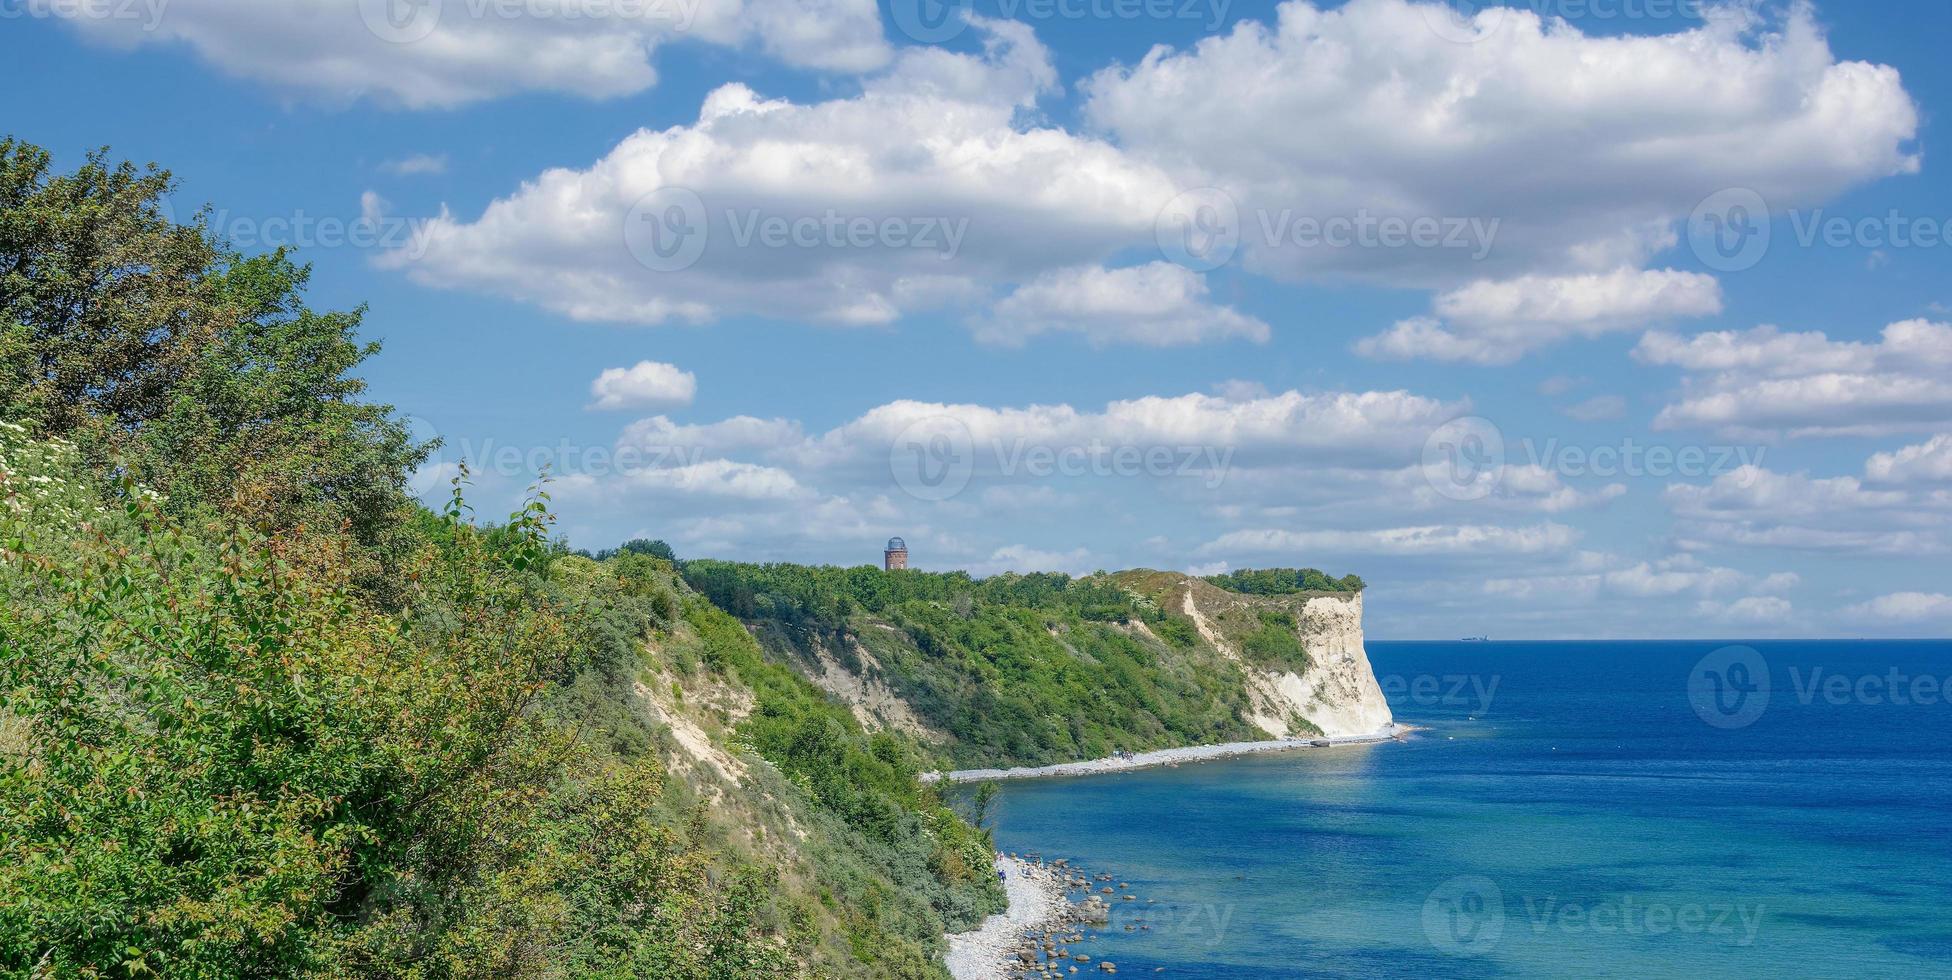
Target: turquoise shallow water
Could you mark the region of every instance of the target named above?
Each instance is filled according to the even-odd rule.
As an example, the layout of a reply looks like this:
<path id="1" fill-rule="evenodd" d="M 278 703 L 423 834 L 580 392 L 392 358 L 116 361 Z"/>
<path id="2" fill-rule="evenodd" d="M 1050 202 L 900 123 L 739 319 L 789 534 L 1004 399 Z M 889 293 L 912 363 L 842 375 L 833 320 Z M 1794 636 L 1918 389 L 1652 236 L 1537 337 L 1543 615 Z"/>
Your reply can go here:
<path id="1" fill-rule="evenodd" d="M 1430 728 L 1411 743 L 1316 750 L 1106 776 L 1005 784 L 992 817 L 1002 849 L 1071 859 L 1129 882 L 1141 901 L 1121 904 L 1112 928 L 1083 947 L 1128 974 L 1213 978 L 1466 976 L 1635 977 L 1760 976 L 1885 977 L 1952 976 L 1952 706 L 1938 684 L 1952 675 L 1952 642 L 1757 642 L 1752 653 L 1719 653 L 1717 643 L 1370 643 L 1370 655 L 1399 720 Z"/>

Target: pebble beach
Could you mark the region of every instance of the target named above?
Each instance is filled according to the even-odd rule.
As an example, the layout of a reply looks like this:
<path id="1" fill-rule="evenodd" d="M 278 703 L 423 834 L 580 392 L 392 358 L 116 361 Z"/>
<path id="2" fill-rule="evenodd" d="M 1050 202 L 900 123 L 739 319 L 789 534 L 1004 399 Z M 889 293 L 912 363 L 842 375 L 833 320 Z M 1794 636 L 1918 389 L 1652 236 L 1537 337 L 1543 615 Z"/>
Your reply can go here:
<path id="1" fill-rule="evenodd" d="M 1372 733 L 1322 738 L 1305 738 L 1229 743 L 1158 750 L 1093 760 L 1034 767 L 1017 767 L 1005 769 L 981 769 L 922 774 L 923 782 L 944 781 L 958 783 L 996 780 L 1090 775 L 1271 752 L 1282 752 L 1390 741 L 1406 737 L 1415 730 L 1412 726 L 1397 725 Z"/>

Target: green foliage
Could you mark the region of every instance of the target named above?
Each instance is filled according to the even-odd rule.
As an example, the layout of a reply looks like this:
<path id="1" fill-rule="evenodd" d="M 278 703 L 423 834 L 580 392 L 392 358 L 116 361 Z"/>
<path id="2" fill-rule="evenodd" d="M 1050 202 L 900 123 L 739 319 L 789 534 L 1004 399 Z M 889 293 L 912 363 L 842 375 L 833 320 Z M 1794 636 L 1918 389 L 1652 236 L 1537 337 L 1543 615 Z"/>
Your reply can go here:
<path id="1" fill-rule="evenodd" d="M 174 224 L 163 202 L 170 176 L 93 155 L 73 174 L 56 174 L 39 148 L 0 140 L 0 409 L 0 652 L 0 974 L 42 977 L 669 978 L 673 980 L 942 977 L 940 934 L 999 906 L 988 840 L 915 780 L 921 759 L 904 737 L 866 734 L 848 712 L 763 652 L 734 620 L 684 592 L 667 545 L 633 541 L 600 563 L 552 542 L 548 495 L 539 487 L 503 525 L 476 527 L 461 478 L 440 514 L 413 506 L 401 488 L 425 455 L 386 406 L 365 403 L 354 369 L 377 349 L 355 339 L 362 312 L 315 313 L 300 300 L 310 272 L 284 254 L 237 256 L 196 221 Z M 737 734 L 755 755 L 754 787 L 707 794 L 696 772 L 666 771 L 672 736 L 646 713 L 647 637 L 697 639 L 670 661 L 683 674 L 705 669 L 755 702 Z"/>
<path id="2" fill-rule="evenodd" d="M 675 564 L 676 557 L 672 548 L 664 541 L 638 538 L 626 542 L 617 549 L 605 549 L 596 553 L 595 558 L 600 561 L 605 561 L 623 554 L 645 555 Z"/>
<path id="3" fill-rule="evenodd" d="M 433 447 L 415 445 L 387 406 L 360 402 L 365 386 L 350 373 L 379 347 L 355 339 L 363 311 L 315 313 L 301 300 L 311 272 L 282 251 L 251 257 L 239 256 L 209 234 L 200 218 L 173 224 L 165 200 L 174 183 L 166 171 L 109 163 L 105 152 L 94 153 L 72 174 L 55 173 L 45 150 L 7 138 L 0 141 L 0 406 L 38 435 L 69 438 L 99 467 L 128 475 L 164 495 L 163 507 L 182 517 L 218 512 L 267 534 L 307 524 L 316 531 L 346 530 L 369 551 L 347 555 L 353 561 L 397 555 L 409 546 L 396 538 L 407 502 L 404 480 Z"/>
<path id="4" fill-rule="evenodd" d="M 1244 594 L 1273 596 L 1307 592 L 1360 593 L 1366 586 L 1359 576 L 1351 574 L 1338 579 L 1330 577 L 1316 568 L 1272 568 L 1268 569 L 1244 569 L 1219 575 L 1207 576 L 1205 581 L 1227 590 Z"/>
<path id="5" fill-rule="evenodd" d="M 972 795 L 971 800 L 973 811 L 971 822 L 979 828 L 984 826 L 996 798 L 1000 793 L 1000 787 L 995 781 L 985 780 L 978 785 Z"/>
<path id="6" fill-rule="evenodd" d="M 1167 642 L 1176 648 L 1187 649 L 1196 645 L 1200 639 L 1196 628 L 1190 620 L 1179 618 L 1163 618 L 1153 624 L 1153 631 Z"/>
<path id="7" fill-rule="evenodd" d="M 1258 665 L 1297 674 L 1305 673 L 1310 665 L 1310 659 L 1299 637 L 1297 621 L 1286 611 L 1262 610 L 1258 612 L 1258 627 L 1246 637 L 1242 645 L 1243 654 Z"/>
<path id="8" fill-rule="evenodd" d="M 240 531 L 213 539 L 168 519 L 142 490 L 102 502 L 89 490 L 72 446 L 27 440 L 20 426 L 0 430 L 0 599 L 0 681 L 8 734 L 0 803 L 0 969 L 71 975 L 242 975 L 767 977 L 792 972 L 792 953 L 740 910 L 758 888 L 715 882 L 710 853 L 691 851 L 682 832 L 652 822 L 664 777 L 654 758 L 622 756 L 551 720 L 556 681 L 585 675 L 618 650 L 597 596 L 567 594 L 536 574 L 517 574 L 508 555 L 471 526 L 437 518 L 411 562 L 412 589 L 399 616 L 376 609 L 351 587 L 331 538 L 291 545 Z"/>
<path id="9" fill-rule="evenodd" d="M 197 226 L 171 224 L 161 204 L 172 183 L 167 172 L 108 163 L 106 153 L 92 153 L 76 173 L 55 175 L 45 150 L 8 138 L 0 140 L 0 327 L 8 338 L 0 398 L 12 420 L 32 419 L 57 435 L 103 426 L 131 428 L 168 410 L 172 384 L 189 371 L 197 345 L 209 337 L 207 272 L 217 261 L 216 247 Z"/>

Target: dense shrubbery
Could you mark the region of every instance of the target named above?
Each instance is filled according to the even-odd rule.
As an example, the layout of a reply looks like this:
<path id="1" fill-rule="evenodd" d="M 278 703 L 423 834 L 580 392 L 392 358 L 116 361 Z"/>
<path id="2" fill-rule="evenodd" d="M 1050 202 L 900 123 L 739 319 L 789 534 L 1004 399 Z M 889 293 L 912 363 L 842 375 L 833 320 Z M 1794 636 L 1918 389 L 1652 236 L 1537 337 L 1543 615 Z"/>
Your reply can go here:
<path id="1" fill-rule="evenodd" d="M 144 490 L 98 500 L 68 444 L 30 440 L 12 425 L 0 433 L 0 690 L 5 690 L 6 756 L 0 792 L 0 968 L 60 975 L 239 975 L 768 977 L 792 968 L 791 952 L 736 911 L 761 884 L 756 870 L 714 882 L 715 856 L 657 820 L 664 775 L 652 756 L 613 754 L 549 718 L 554 685 L 626 652 L 604 637 L 619 596 L 564 593 L 535 570 L 512 569 L 545 548 L 536 537 L 505 536 L 501 548 L 466 523 L 424 518 L 398 615 L 377 608 L 351 586 L 337 539 L 269 540 L 243 528 L 215 538 L 171 519 Z"/>
<path id="2" fill-rule="evenodd" d="M 1246 569 L 1206 577 L 1206 581 L 1226 590 L 1245 594 L 1262 595 L 1281 595 L 1305 592 L 1325 592 L 1354 593 L 1363 591 L 1365 584 L 1359 576 L 1351 574 L 1338 579 L 1329 576 L 1317 569 L 1272 568 L 1268 569 Z"/>
<path id="3" fill-rule="evenodd" d="M 1310 665 L 1310 660 L 1299 638 L 1297 621 L 1290 613 L 1273 610 L 1261 610 L 1257 612 L 1258 626 L 1242 641 L 1242 652 L 1255 663 L 1276 669 L 1298 674 L 1304 673 Z"/>
<path id="4" fill-rule="evenodd" d="M 195 225 L 171 224 L 158 203 L 169 177 L 91 158 L 77 174 L 54 175 L 39 149 L 0 141 L 0 482 L 0 972 L 22 976 L 787 978 L 812 975 L 938 977 L 939 931 L 996 905 L 986 839 L 915 784 L 913 751 L 895 739 L 866 736 L 847 712 L 759 653 L 737 624 L 680 591 L 666 549 L 634 543 L 599 564 L 549 541 L 550 516 L 540 496 L 500 526 L 475 527 L 460 496 L 440 515 L 414 505 L 401 488 L 423 454 L 386 407 L 362 403 L 350 371 L 376 348 L 354 341 L 359 313 L 312 313 L 298 300 L 308 272 L 283 256 L 237 257 Z M 690 783 L 660 765 L 668 735 L 649 721 L 636 688 L 646 670 L 645 638 L 682 629 L 703 635 L 699 669 L 753 687 L 758 707 L 739 734 L 780 772 L 760 774 L 766 805 L 799 813 L 814 830 L 801 845 L 755 847 L 737 838 Z"/>
<path id="5" fill-rule="evenodd" d="M 689 560 L 682 569 L 688 583 L 729 612 L 753 623 L 781 650 L 807 657 L 816 643 L 846 661 L 858 642 L 880 663 L 889 681 L 926 723 L 955 737 L 945 751 L 950 762 L 966 764 L 1041 763 L 1104 756 L 1118 748 L 1139 749 L 1250 738 L 1255 732 L 1243 719 L 1245 683 L 1235 667 L 1216 659 L 1197 670 L 1180 658 L 1161 658 L 1161 643 L 1189 649 L 1198 639 L 1192 625 L 1098 575 L 1079 579 L 1060 574 L 1003 575 L 976 581 L 965 574 Z M 862 614 L 899 628 L 895 634 L 856 623 Z M 1162 637 L 1157 643 L 1144 636 L 1141 625 Z"/>

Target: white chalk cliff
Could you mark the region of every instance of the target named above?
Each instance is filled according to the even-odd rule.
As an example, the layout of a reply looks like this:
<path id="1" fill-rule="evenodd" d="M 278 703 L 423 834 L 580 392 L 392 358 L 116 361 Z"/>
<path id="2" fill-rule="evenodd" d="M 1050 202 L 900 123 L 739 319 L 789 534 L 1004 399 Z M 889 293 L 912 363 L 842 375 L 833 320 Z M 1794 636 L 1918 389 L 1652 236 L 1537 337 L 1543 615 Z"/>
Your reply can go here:
<path id="1" fill-rule="evenodd" d="M 1173 591 L 1180 593 L 1180 609 L 1192 620 L 1208 643 L 1239 664 L 1248 674 L 1255 711 L 1248 720 L 1275 738 L 1307 734 L 1305 727 L 1294 724 L 1298 717 L 1329 737 L 1369 734 L 1388 728 L 1394 720 L 1367 657 L 1362 628 L 1362 594 L 1259 597 L 1229 592 L 1199 580 L 1189 579 Z M 1301 643 L 1309 656 L 1309 667 L 1302 674 L 1258 664 L 1244 655 L 1229 622 L 1262 609 L 1281 610 L 1293 616 Z"/>

